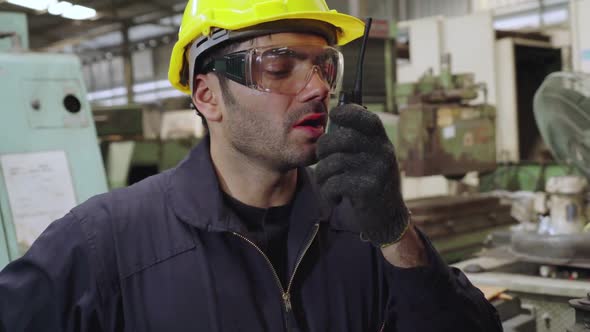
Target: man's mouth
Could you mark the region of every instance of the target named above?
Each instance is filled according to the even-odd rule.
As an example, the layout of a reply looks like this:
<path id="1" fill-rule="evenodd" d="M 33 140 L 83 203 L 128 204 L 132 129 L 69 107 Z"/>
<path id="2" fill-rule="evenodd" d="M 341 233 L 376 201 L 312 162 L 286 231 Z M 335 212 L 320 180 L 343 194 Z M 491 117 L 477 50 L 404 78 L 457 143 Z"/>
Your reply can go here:
<path id="1" fill-rule="evenodd" d="M 324 130 L 323 129 L 325 128 L 327 122 L 327 118 L 325 113 L 314 113 L 306 116 L 300 120 L 293 126 L 294 128 L 299 127 L 307 127 Z"/>

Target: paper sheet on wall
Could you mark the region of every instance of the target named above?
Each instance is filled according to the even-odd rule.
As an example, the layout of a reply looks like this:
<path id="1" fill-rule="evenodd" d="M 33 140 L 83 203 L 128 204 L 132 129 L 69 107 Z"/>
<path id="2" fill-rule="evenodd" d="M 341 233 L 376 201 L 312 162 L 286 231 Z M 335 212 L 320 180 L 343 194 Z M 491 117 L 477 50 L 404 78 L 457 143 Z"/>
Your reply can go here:
<path id="1" fill-rule="evenodd" d="M 10 207 L 16 231 L 17 240 L 21 248 L 28 248 L 34 241 L 47 227 L 53 221 L 63 216 L 76 205 L 76 201 L 69 167 L 66 155 L 64 151 L 44 152 L 20 154 L 9 154 L 0 156 L 0 167 L 6 183 Z"/>

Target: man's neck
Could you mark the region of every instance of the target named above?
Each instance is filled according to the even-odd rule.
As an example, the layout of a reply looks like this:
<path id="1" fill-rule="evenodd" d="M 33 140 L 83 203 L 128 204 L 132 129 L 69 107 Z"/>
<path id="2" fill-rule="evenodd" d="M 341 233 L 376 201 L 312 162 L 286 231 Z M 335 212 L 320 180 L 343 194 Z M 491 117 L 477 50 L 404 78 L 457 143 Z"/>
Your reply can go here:
<path id="1" fill-rule="evenodd" d="M 243 203 L 254 207 L 267 208 L 275 206 L 280 206 L 288 204 L 293 198 L 297 184 L 297 168 L 286 172 L 279 172 L 254 161 L 240 153 L 234 150 L 229 151 L 218 146 L 212 142 L 210 148 L 211 158 L 219 180 L 220 185 L 222 190 L 234 198 Z"/>

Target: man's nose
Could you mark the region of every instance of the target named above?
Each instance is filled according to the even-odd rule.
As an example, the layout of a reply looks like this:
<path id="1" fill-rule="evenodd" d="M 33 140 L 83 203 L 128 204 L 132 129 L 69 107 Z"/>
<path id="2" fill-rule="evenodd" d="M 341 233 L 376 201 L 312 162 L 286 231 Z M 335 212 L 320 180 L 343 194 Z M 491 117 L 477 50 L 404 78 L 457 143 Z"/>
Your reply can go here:
<path id="1" fill-rule="evenodd" d="M 314 67 L 312 71 L 311 76 L 305 87 L 303 89 L 298 95 L 298 100 L 301 102 L 305 102 L 313 100 L 324 100 L 329 97 L 330 87 L 327 81 L 322 77 L 321 73 L 317 67 Z"/>

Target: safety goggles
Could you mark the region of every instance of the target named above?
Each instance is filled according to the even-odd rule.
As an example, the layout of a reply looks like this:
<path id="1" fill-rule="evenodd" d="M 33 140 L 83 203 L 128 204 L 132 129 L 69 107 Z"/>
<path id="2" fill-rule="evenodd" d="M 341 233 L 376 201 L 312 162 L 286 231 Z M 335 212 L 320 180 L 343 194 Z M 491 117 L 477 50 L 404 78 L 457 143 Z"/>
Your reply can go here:
<path id="1" fill-rule="evenodd" d="M 213 59 L 203 67 L 203 72 L 215 72 L 243 85 L 260 91 L 288 95 L 297 95 L 307 86 L 312 77 L 317 73 L 333 95 L 340 87 L 343 71 L 343 57 L 341 52 L 331 46 L 311 45 L 297 45 L 295 46 L 275 46 L 249 49 L 232 53 Z"/>

